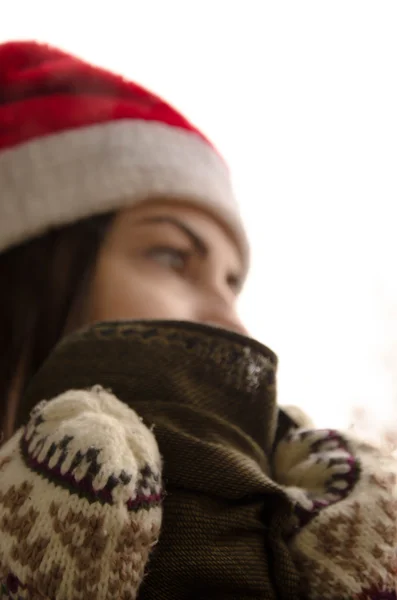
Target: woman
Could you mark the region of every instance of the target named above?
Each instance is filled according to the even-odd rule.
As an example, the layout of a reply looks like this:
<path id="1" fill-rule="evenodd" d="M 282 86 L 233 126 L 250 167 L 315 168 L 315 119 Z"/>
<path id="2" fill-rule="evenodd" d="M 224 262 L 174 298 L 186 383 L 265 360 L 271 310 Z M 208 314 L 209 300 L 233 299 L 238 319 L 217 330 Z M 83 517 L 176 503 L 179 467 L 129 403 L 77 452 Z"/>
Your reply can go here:
<path id="1" fill-rule="evenodd" d="M 0 186 L 2 197 L 0 236 L 2 293 L 0 317 L 3 349 L 0 381 L 6 439 L 21 423 L 25 425 L 36 400 L 33 382 L 47 382 L 40 400 L 58 395 L 40 369 L 60 339 L 86 324 L 123 319 L 160 319 L 216 325 L 230 331 L 245 332 L 236 313 L 236 302 L 246 274 L 248 262 L 247 242 L 233 196 L 227 168 L 210 143 L 174 109 L 142 88 L 52 48 L 32 43 L 12 43 L 2 46 L 0 56 L 1 111 Z M 110 550 L 102 556 L 93 581 L 78 569 L 88 560 L 75 549 L 77 563 L 51 562 L 62 546 L 54 532 L 65 526 L 61 507 L 55 510 L 54 501 L 70 505 L 71 498 L 61 495 L 43 508 L 44 491 L 31 473 L 55 477 L 51 464 L 45 474 L 26 447 L 24 466 L 8 461 L 3 470 L 3 509 L 12 522 L 1 532 L 9 545 L 3 564 L 9 590 L 72 598 L 71 587 L 82 590 L 83 597 L 110 597 L 108 573 L 103 583 L 104 563 L 122 561 L 115 572 L 131 571 L 126 589 L 117 586 L 113 594 L 118 598 L 136 592 L 151 544 L 157 539 L 159 526 L 160 462 L 156 441 L 132 411 L 98 391 L 78 397 L 79 416 L 96 434 L 104 418 L 108 437 L 113 426 L 119 438 L 116 450 L 125 446 L 124 478 L 132 478 L 133 484 L 120 485 L 136 510 L 127 514 L 127 523 L 149 517 L 138 545 L 147 548 L 134 568 L 121 560 L 136 541 L 117 542 L 123 551 Z M 188 340 L 194 332 L 182 333 L 180 324 L 162 329 L 149 352 L 147 367 L 145 348 L 138 340 L 128 340 L 128 350 L 119 350 L 120 339 L 104 350 L 106 373 L 97 361 L 92 376 L 87 360 L 98 354 L 85 346 L 78 360 L 88 381 L 78 382 L 76 367 L 56 376 L 63 392 L 71 388 L 85 388 L 98 384 L 110 388 L 134 409 L 129 390 L 119 389 L 122 376 L 109 382 L 106 375 L 113 360 L 119 365 L 126 353 L 132 353 L 139 379 L 132 394 L 143 399 L 155 368 L 162 392 L 195 400 L 198 390 L 193 370 L 213 361 L 213 354 L 204 359 L 206 341 L 189 354 L 169 339 L 170 330 Z M 30 508 L 41 513 L 40 535 L 33 527 L 31 546 L 25 539 L 29 526 L 17 510 L 8 516 L 7 505 L 19 506 L 14 497 L 17 474 L 22 478 L 17 498 L 38 497 Z M 163 414 L 149 414 L 154 402 L 150 393 L 150 406 L 138 408 L 147 425 L 155 423 L 158 437 L 171 437 L 161 451 L 164 461 L 172 464 L 172 446 L 176 437 L 187 437 L 185 429 L 176 436 L 161 421 Z M 193 572 L 185 584 L 160 552 L 158 562 L 147 582 L 147 597 L 165 568 L 169 576 L 190 598 Z M 154 493 L 148 495 L 154 504 L 136 506 L 136 473 Z M 253 455 L 253 466 L 267 459 L 243 431 L 233 434 Z M 272 592 L 264 559 L 252 586 Z M 276 415 L 274 400 L 264 406 L 263 423 L 269 421 L 268 452 Z M 130 430 L 120 432 L 109 414 L 109 406 L 117 406 Z M 271 480 L 258 472 L 247 489 L 266 491 Z M 77 437 L 84 447 L 69 448 L 72 462 L 95 445 L 92 440 L 84 446 L 82 430 Z M 257 363 L 269 364 L 262 378 L 272 376 L 275 359 L 271 352 L 263 358 L 259 349 Z M 188 553 L 183 539 L 178 538 L 175 564 L 187 563 Z M 247 369 L 242 351 L 231 348 L 237 371 Z M 257 524 L 259 535 L 253 532 L 252 554 L 263 545 L 263 525 Z M 208 396 L 219 383 L 219 374 L 231 365 L 218 366 L 215 379 L 206 381 Z M 145 443 L 132 453 L 128 440 L 132 429 Z M 254 524 L 263 502 L 255 501 L 247 510 Z M 217 458 L 208 441 L 200 463 Z M 209 433 L 217 411 L 207 405 L 206 422 Z M 200 460 L 200 449 L 192 435 L 190 446 L 194 460 Z M 168 476 L 168 516 L 172 515 L 170 472 Z M 285 548 L 293 586 L 298 578 Z M 73 397 L 61 400 L 65 412 L 77 400 Z M 76 423 L 65 420 L 66 434 L 68 440 Z M 222 584 L 236 592 L 239 587 L 227 577 Z M 229 438 L 235 425 L 223 423 L 224 435 Z M 116 511 L 113 529 L 126 520 Z M 73 575 L 59 579 L 52 573 L 64 570 Z M 173 370 L 184 361 L 184 378 Z M 285 502 L 284 512 L 290 510 L 280 490 L 271 490 Z M 216 352 L 227 343 L 220 332 Z M 177 593 L 163 585 L 164 593 L 176 599 Z M 106 470 L 115 458 L 108 448 Z M 177 413 L 171 427 L 175 429 L 182 416 Z M 208 596 L 219 593 L 219 581 Z M 197 514 L 204 509 L 197 501 L 194 510 Z M 129 362 L 122 367 L 127 376 L 131 367 Z M 77 521 L 78 509 L 67 518 Z M 196 337 L 213 335 L 196 330 Z M 57 444 L 46 429 L 45 438 Z M 240 487 L 248 476 L 240 473 Z M 174 409 L 167 405 L 167 420 Z M 91 503 L 94 518 L 98 503 Z M 104 456 L 104 439 L 98 443 Z M 10 534 L 20 529 L 16 541 Z M 176 453 L 184 448 L 180 439 Z M 21 473 L 28 463 L 29 473 Z M 11 488 L 4 482 L 9 475 Z M 209 557 L 201 559 L 208 567 Z"/>
<path id="2" fill-rule="evenodd" d="M 0 450 L 0 579 L 5 598 L 136 598 L 186 598 L 297 598 L 301 591 L 300 575 L 289 546 L 297 526 L 297 506 L 306 524 L 319 509 L 344 498 L 354 489 L 358 476 L 357 462 L 343 436 L 308 431 L 282 438 L 293 423 L 275 408 L 275 355 L 246 336 L 235 307 L 249 265 L 247 245 L 225 165 L 208 141 L 174 109 L 142 88 L 45 45 L 17 42 L 0 47 L 0 181 L 2 218 L 0 224 L 0 277 L 1 281 L 0 336 L 3 349 L 0 375 L 3 427 L 7 441 Z M 322 466 L 321 482 L 314 476 L 314 495 L 293 487 L 306 454 Z M 163 476 L 167 487 L 162 523 Z M 307 467 L 309 486 L 313 472 Z"/>
<path id="3" fill-rule="evenodd" d="M 172 318 L 212 323 L 242 332 L 235 305 L 247 269 L 247 244 L 233 196 L 226 166 L 207 140 L 171 107 L 145 90 L 114 75 L 85 64 L 59 51 L 35 44 L 10 43 L 2 46 L 0 80 L 2 95 L 0 120 L 2 127 L 0 143 L 2 212 L 0 235 L 2 296 L 1 301 L 1 339 L 7 353 L 0 379 L 1 398 L 12 395 L 6 413 L 6 434 L 12 431 L 19 388 L 37 369 L 60 337 L 83 322 L 125 318 Z M 11 380 L 18 372 L 18 382 Z"/>

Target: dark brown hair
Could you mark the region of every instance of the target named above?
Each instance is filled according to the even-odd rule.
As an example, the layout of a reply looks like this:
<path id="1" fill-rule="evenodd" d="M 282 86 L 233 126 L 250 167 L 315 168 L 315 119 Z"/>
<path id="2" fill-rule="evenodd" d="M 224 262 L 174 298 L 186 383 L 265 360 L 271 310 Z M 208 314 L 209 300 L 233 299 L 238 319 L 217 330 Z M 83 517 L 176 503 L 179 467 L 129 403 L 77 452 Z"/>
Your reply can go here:
<path id="1" fill-rule="evenodd" d="M 21 391 L 40 367 L 64 332 L 71 309 L 79 297 L 94 267 L 99 248 L 112 219 L 112 215 L 107 214 L 83 220 L 61 228 L 50 231 L 42 236 L 10 249 L 0 255 L 0 432 L 5 428 L 8 435 L 17 406 L 10 406 L 11 400 L 10 394 L 17 376 Z"/>

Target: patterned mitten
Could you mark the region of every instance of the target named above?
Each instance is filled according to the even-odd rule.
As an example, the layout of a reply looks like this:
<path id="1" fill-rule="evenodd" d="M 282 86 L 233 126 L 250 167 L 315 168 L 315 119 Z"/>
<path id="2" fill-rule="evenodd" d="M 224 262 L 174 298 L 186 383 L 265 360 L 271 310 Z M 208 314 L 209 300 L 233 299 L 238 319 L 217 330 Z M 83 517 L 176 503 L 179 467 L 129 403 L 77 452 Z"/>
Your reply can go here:
<path id="1" fill-rule="evenodd" d="M 304 597 L 310 600 L 396 600 L 397 564 L 397 488 L 396 484 L 397 466 L 395 461 L 374 447 L 332 430 L 295 429 L 290 431 L 274 450 L 274 475 L 294 501 L 297 520 L 296 532 L 290 541 L 290 547 L 304 581 Z"/>
<path id="2" fill-rule="evenodd" d="M 161 521 L 161 461 L 154 436 L 143 424 L 135 412 L 100 387 L 89 390 L 69 391 L 51 401 L 40 403 L 32 412 L 28 425 L 20 430 L 0 450 L 0 598 L 68 600 L 132 600 L 136 598 L 150 550 L 158 538 Z"/>

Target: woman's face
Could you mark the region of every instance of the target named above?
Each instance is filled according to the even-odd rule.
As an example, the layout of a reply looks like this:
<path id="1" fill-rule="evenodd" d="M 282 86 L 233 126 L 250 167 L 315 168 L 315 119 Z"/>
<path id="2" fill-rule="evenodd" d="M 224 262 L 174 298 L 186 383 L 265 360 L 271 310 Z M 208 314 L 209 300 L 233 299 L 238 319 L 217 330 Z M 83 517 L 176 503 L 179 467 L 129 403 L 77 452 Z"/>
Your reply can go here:
<path id="1" fill-rule="evenodd" d="M 231 330 L 246 333 L 236 313 L 236 303 L 243 279 L 242 263 L 236 244 L 226 230 L 212 217 L 202 210 L 186 205 L 161 202 L 154 202 L 120 212 L 116 217 L 99 253 L 95 272 L 84 312 L 86 323 L 108 320 L 137 319 L 159 319 L 182 320 L 217 325 Z"/>

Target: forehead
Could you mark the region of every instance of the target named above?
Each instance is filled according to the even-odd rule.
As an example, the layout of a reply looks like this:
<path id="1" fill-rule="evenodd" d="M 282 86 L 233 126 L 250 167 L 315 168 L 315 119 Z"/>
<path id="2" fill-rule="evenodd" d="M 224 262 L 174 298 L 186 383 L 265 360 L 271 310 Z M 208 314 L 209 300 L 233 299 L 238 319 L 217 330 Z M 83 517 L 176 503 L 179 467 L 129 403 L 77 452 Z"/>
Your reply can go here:
<path id="1" fill-rule="evenodd" d="M 118 236 L 131 235 L 133 230 L 141 226 L 147 220 L 146 224 L 147 228 L 158 228 L 158 223 L 155 222 L 156 217 L 168 217 L 179 220 L 191 228 L 203 241 L 209 248 L 211 252 L 233 261 L 235 267 L 242 267 L 242 258 L 236 242 L 231 234 L 223 224 L 209 212 L 187 202 L 167 200 L 154 200 L 121 210 L 115 220 L 113 234 Z M 150 218 L 154 218 L 151 224 Z"/>

